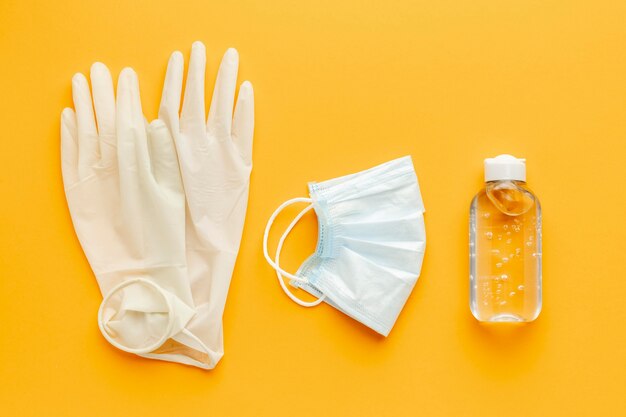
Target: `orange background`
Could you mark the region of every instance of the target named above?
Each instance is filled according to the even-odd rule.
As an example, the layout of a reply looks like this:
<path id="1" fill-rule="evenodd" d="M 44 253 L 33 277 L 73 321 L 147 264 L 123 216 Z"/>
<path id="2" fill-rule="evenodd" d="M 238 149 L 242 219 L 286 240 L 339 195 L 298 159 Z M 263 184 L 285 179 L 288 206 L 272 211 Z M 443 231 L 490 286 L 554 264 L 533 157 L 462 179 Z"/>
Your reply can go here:
<path id="1" fill-rule="evenodd" d="M 555 416 L 626 415 L 626 283 L 624 253 L 626 192 L 626 2 L 617 0 L 467 1 L 241 1 L 32 1 L 2 0 L 0 7 L 0 190 L 0 414 L 6 416 Z M 63 192 L 59 156 L 59 119 L 62 108 L 71 104 L 71 76 L 78 71 L 87 73 L 94 60 L 105 62 L 116 75 L 126 65 L 138 71 L 146 117 L 155 118 L 168 55 L 177 48 L 188 55 L 192 40 L 204 40 L 208 53 L 208 84 L 211 89 L 221 55 L 230 45 L 240 50 L 240 79 L 254 83 L 257 107 L 253 174 L 244 236 L 225 313 L 225 357 L 213 372 L 138 358 L 115 350 L 98 333 L 96 315 L 101 296 L 72 228 Z M 262 232 L 269 214 L 285 199 L 306 194 L 306 182 L 355 172 L 408 153 L 413 157 L 425 200 L 428 243 L 422 276 L 388 340 L 380 337 L 328 306 L 303 310 L 283 295 L 261 252 Z M 542 200 L 544 215 L 544 309 L 536 323 L 517 327 L 485 327 L 473 320 L 468 307 L 467 206 L 482 184 L 482 158 L 506 152 L 528 159 L 529 184 Z M 284 252 L 285 267 L 293 270 L 316 246 L 315 218 L 311 215 L 294 233 Z M 299 208 L 294 208 L 276 224 L 282 228 Z"/>

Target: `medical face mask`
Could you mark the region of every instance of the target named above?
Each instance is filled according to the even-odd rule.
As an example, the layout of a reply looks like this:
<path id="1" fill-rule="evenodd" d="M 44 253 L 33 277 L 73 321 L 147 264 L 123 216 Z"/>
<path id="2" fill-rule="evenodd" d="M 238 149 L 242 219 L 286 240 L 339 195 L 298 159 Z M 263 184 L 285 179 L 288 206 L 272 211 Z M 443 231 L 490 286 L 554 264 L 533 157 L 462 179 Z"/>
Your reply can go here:
<path id="1" fill-rule="evenodd" d="M 263 245 L 265 258 L 276 271 L 281 287 L 292 300 L 302 306 L 309 307 L 325 302 L 384 336 L 388 335 L 410 294 L 420 274 L 425 247 L 424 208 L 416 175 L 410 157 L 406 156 L 358 173 L 323 182 L 309 184 L 310 198 L 294 198 L 282 204 L 271 216 L 265 230 Z M 286 237 L 299 220 L 312 209 L 317 213 L 319 229 L 316 251 L 301 266 L 294 275 L 280 268 L 280 253 Z M 267 246 L 270 229 L 275 219 L 284 208 L 295 203 L 310 203 L 294 219 L 280 238 L 274 259 L 270 258 Z M 292 287 L 303 289 L 318 298 L 314 302 L 305 302 L 297 298 L 284 283 L 283 276 L 290 278 Z"/>

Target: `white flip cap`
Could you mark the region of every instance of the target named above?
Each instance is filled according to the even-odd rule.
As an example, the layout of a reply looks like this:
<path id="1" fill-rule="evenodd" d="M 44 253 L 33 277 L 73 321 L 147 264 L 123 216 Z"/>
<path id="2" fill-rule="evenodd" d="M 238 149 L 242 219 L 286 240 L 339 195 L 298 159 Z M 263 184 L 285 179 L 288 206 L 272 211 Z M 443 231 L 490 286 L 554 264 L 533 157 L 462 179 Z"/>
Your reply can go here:
<path id="1" fill-rule="evenodd" d="M 525 159 L 519 159 L 507 154 L 503 154 L 493 158 L 488 158 L 484 160 L 485 181 L 511 180 L 526 181 L 526 170 Z"/>

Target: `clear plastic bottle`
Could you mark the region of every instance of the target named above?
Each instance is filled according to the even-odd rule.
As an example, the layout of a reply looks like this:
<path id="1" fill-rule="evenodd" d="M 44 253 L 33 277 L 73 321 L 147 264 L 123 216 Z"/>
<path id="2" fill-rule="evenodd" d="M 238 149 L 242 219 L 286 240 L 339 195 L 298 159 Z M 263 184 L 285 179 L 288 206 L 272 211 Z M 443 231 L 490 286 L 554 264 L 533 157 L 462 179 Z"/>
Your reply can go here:
<path id="1" fill-rule="evenodd" d="M 485 159 L 485 176 L 486 186 L 473 199 L 470 210 L 470 309 L 477 320 L 485 322 L 529 322 L 535 320 L 541 311 L 542 297 L 541 207 L 538 199 L 526 185 L 526 173 L 525 160 L 516 158 L 510 155 L 501 155 L 497 157 Z"/>

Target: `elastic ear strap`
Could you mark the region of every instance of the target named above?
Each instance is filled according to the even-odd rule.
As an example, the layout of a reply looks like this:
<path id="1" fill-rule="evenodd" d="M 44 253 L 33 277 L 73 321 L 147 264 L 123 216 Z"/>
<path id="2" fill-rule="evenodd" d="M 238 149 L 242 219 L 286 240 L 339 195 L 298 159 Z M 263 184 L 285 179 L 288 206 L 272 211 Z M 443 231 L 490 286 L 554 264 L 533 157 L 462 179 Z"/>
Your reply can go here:
<path id="1" fill-rule="evenodd" d="M 283 290 L 291 300 L 304 307 L 313 307 L 319 305 L 327 297 L 323 295 L 314 301 L 308 302 L 302 300 L 298 298 L 290 291 L 285 283 L 281 274 L 281 268 L 276 270 L 279 282 Z M 291 231 L 302 217 L 313 208 L 313 205 L 309 205 L 298 214 L 291 223 L 280 238 L 277 248 L 275 257 L 276 265 L 279 266 L 280 255 L 284 242 Z M 308 284 L 308 279 L 305 280 Z"/>
<path id="2" fill-rule="evenodd" d="M 299 282 L 306 283 L 310 281 L 305 277 L 299 277 L 283 270 L 279 265 L 280 252 L 288 235 L 302 217 L 313 208 L 312 203 L 308 206 L 297 215 L 280 238 L 276 251 L 275 262 L 270 258 L 267 247 L 268 245 L 269 232 L 273 223 L 282 210 L 288 206 L 293 204 L 303 202 L 310 203 L 313 201 L 309 198 L 295 198 L 285 202 L 277 208 L 268 221 L 264 234 L 263 245 L 264 255 L 267 261 L 276 271 L 278 280 L 281 287 L 291 300 L 304 307 L 310 307 L 318 305 L 325 299 L 325 295 L 312 302 L 306 302 L 299 299 L 289 290 L 283 280 L 283 275 Z"/>
<path id="3" fill-rule="evenodd" d="M 275 270 L 288 277 L 299 282 L 306 283 L 309 281 L 305 278 L 299 277 L 281 269 L 270 257 L 268 251 L 268 241 L 270 229 L 276 218 L 286 207 L 293 204 L 303 202 L 310 203 L 313 201 L 309 198 L 294 198 L 285 202 L 278 207 L 271 216 L 266 226 L 264 234 L 263 243 L 263 247 L 264 255 L 266 260 Z"/>

